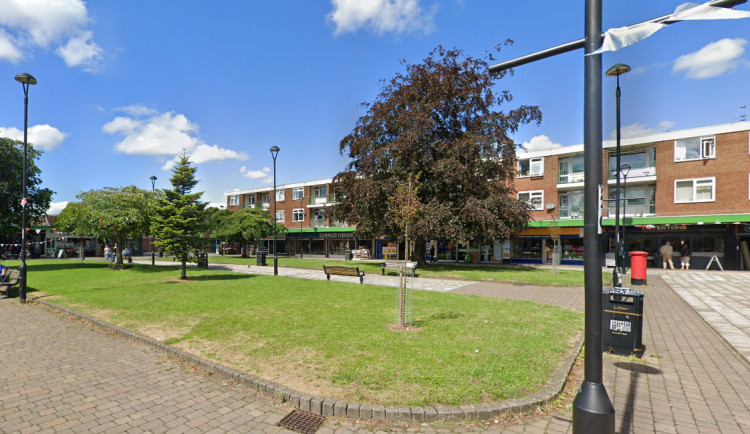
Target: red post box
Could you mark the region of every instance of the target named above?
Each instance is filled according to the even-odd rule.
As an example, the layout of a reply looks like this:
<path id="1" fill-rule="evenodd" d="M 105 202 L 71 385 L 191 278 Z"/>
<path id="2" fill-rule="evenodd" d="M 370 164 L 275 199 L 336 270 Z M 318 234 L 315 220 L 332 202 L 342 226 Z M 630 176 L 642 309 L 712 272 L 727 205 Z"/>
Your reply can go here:
<path id="1" fill-rule="evenodd" d="M 646 285 L 647 281 L 647 275 L 646 271 L 647 267 L 647 257 L 648 253 L 644 251 L 630 251 L 631 261 L 631 285 Z"/>

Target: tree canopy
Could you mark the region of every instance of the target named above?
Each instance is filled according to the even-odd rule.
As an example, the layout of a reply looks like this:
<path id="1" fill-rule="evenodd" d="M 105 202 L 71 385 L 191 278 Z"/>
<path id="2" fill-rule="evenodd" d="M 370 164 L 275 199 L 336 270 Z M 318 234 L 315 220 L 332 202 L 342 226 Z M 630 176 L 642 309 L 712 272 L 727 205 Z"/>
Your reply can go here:
<path id="1" fill-rule="evenodd" d="M 495 80 L 504 77 L 489 75 L 487 61 L 464 56 L 460 50 L 438 47 L 420 64 L 404 64 L 406 70 L 387 82 L 374 102 L 366 104 L 367 112 L 358 120 L 354 129 L 340 143 L 340 152 L 351 159 L 346 168 L 334 178 L 334 186 L 339 202 L 333 209 L 335 218 L 356 226 L 358 234 L 376 236 L 387 234 L 403 237 L 403 227 L 393 215 L 391 198 L 414 176 L 419 175 L 415 223 L 408 229 L 418 241 L 431 237 L 464 241 L 476 236 L 505 238 L 520 230 L 529 219 L 528 207 L 516 199 L 513 183 L 516 162 L 515 143 L 509 136 L 524 124 L 541 121 L 541 113 L 537 107 L 523 105 L 506 112 L 496 111 L 498 106 L 512 102 L 512 95 L 505 90 L 496 96 L 493 90 Z M 424 249 L 424 243 L 417 242 L 417 249 Z"/>
<path id="2" fill-rule="evenodd" d="M 54 224 L 61 230 L 83 236 L 95 236 L 102 239 L 113 242 L 118 246 L 116 258 L 115 268 L 122 268 L 123 264 L 122 251 L 128 238 L 134 238 L 139 237 L 148 232 L 150 217 L 150 211 L 153 201 L 154 194 L 150 191 L 142 190 L 135 186 L 129 186 L 120 188 L 107 187 L 82 193 L 77 196 L 80 202 L 69 203 L 56 219 Z"/>
<path id="3" fill-rule="evenodd" d="M 170 179 L 173 189 L 164 191 L 156 206 L 152 221 L 152 232 L 157 238 L 155 245 L 168 254 L 174 255 L 182 264 L 180 279 L 187 279 L 186 270 L 188 262 L 195 262 L 197 258 L 197 253 L 204 248 L 204 235 L 207 229 L 205 208 L 207 204 L 200 201 L 203 192 L 191 193 L 199 181 L 195 178 L 196 168 L 191 166 L 189 158 L 184 153 L 172 170 L 173 175 Z"/>
<path id="4" fill-rule="evenodd" d="M 211 224 L 214 229 L 213 238 L 224 241 L 237 242 L 244 246 L 251 242 L 257 243 L 260 239 L 266 238 L 274 232 L 274 223 L 271 215 L 266 210 L 255 208 L 245 208 L 235 213 L 229 210 L 223 210 L 215 212 L 211 219 Z M 276 224 L 277 232 L 280 233 L 287 229 L 282 225 Z M 243 249 L 243 255 L 248 254 Z"/>
<path id="5" fill-rule="evenodd" d="M 0 234 L 20 233 L 22 214 L 22 204 L 23 188 L 22 183 L 23 175 L 23 142 L 0 137 Z M 41 188 L 41 171 L 36 164 L 42 153 L 29 143 L 27 150 L 27 224 L 39 220 L 45 216 L 54 192 L 46 188 Z"/>

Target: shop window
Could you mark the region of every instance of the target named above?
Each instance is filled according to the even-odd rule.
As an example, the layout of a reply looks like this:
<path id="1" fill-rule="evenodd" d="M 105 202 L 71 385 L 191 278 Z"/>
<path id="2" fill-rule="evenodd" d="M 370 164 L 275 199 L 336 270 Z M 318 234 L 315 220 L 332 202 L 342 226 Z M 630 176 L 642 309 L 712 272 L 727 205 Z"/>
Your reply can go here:
<path id="1" fill-rule="evenodd" d="M 709 178 L 702 178 L 675 180 L 675 192 L 674 203 L 681 203 L 710 202 L 715 201 L 715 177 L 711 177 Z"/>

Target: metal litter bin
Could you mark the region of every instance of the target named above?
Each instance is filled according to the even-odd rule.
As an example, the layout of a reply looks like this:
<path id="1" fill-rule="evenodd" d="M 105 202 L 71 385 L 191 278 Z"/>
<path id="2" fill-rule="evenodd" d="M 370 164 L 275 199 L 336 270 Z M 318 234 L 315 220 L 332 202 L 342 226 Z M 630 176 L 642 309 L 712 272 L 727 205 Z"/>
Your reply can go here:
<path id="1" fill-rule="evenodd" d="M 259 266 L 266 266 L 266 252 L 257 252 L 256 255 L 256 265 Z"/>
<path id="2" fill-rule="evenodd" d="M 197 256 L 197 267 L 200 268 L 208 269 L 208 258 L 206 253 L 198 253 Z"/>
<path id="3" fill-rule="evenodd" d="M 602 300 L 603 318 L 603 350 L 613 353 L 624 355 L 640 354 L 643 350 L 642 343 L 643 315 L 643 302 L 644 294 L 628 288 L 609 288 L 603 290 Z"/>

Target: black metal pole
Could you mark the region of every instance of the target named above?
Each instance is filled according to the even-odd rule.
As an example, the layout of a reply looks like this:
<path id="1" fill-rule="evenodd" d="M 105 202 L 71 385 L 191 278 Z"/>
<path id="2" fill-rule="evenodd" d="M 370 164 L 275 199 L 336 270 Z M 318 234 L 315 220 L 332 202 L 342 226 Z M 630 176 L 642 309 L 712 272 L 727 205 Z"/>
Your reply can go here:
<path id="1" fill-rule="evenodd" d="M 615 171 L 616 181 L 616 198 L 615 202 L 616 206 L 615 237 L 615 265 L 613 273 L 613 287 L 622 287 L 622 268 L 621 251 L 620 228 L 620 190 L 621 186 L 620 182 L 621 150 L 620 105 L 620 97 L 621 93 L 619 83 L 619 73 L 616 77 L 617 82 L 616 91 L 616 167 Z"/>
<path id="2" fill-rule="evenodd" d="M 28 145 L 27 141 L 28 119 L 28 98 L 29 82 L 22 83 L 24 95 L 24 147 L 22 177 L 22 222 L 21 265 L 19 271 L 19 299 L 21 303 L 26 303 L 27 285 L 26 243 L 26 235 L 27 215 L 26 211 L 27 201 L 27 151 Z"/>
<path id="3" fill-rule="evenodd" d="M 153 235 L 150 235 L 150 248 L 151 252 L 152 266 L 155 266 L 155 254 L 153 244 Z M 152 193 L 156 192 L 155 191 L 155 183 L 157 179 L 157 177 L 155 176 L 151 176 L 150 179 L 152 183 Z"/>
<path id="4" fill-rule="evenodd" d="M 272 220 L 274 225 L 273 253 L 274 255 L 274 276 L 278 276 L 277 251 L 277 215 L 276 217 L 277 209 L 277 203 L 276 180 L 276 158 L 279 151 L 278 147 L 275 146 L 270 149 L 273 159 L 273 167 L 274 179 L 273 183 L 274 211 L 274 215 Z"/>
<path id="5" fill-rule="evenodd" d="M 585 68 L 584 101 L 584 164 L 585 168 L 584 189 L 585 210 L 584 217 L 585 330 L 585 357 L 584 380 L 573 403 L 573 432 L 577 434 L 585 433 L 614 434 L 615 422 L 615 412 L 603 383 L 602 324 L 602 272 L 600 240 L 598 225 L 598 199 L 599 187 L 602 181 L 602 70 L 601 55 L 586 55 L 584 59 Z M 585 6 L 585 33 L 586 37 L 585 54 L 595 52 L 602 44 L 601 28 L 602 22 L 602 0 L 587 0 Z"/>

